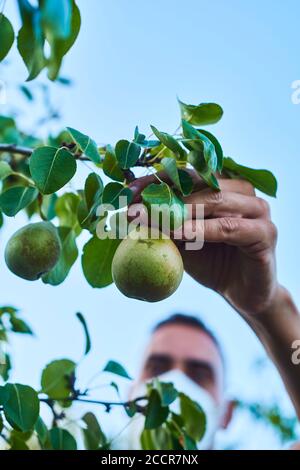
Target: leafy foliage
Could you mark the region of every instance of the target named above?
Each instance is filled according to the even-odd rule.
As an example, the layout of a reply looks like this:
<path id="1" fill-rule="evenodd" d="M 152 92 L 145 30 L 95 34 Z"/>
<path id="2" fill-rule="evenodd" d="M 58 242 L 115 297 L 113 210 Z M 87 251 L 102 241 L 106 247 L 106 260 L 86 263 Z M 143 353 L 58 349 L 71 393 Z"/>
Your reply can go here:
<path id="1" fill-rule="evenodd" d="M 113 282 L 111 271 L 112 259 L 120 241 L 109 237 L 110 233 L 107 213 L 99 215 L 98 209 L 101 204 L 110 205 L 114 212 L 127 207 L 133 201 L 133 194 L 127 184 L 135 179 L 134 167 L 143 167 L 156 172 L 157 181 L 143 189 L 142 201 L 148 209 L 163 204 L 172 229 L 179 227 L 185 221 L 186 213 L 184 198 L 194 191 L 193 170 L 197 173 L 211 189 L 219 190 L 218 177 L 223 171 L 227 177 L 247 179 L 259 190 L 271 196 L 276 196 L 277 182 L 272 173 L 266 170 L 255 170 L 239 164 L 229 157 L 224 157 L 220 142 L 213 134 L 201 127 L 217 123 L 223 115 L 222 107 L 215 103 L 187 104 L 178 99 L 182 122 L 174 133 L 163 132 L 151 125 L 155 140 L 140 132 L 136 125 L 132 140 L 120 139 L 115 146 L 108 144 L 100 148 L 94 139 L 79 130 L 69 127 L 43 142 L 39 137 L 22 132 L 12 116 L 0 116 L 0 227 L 5 221 L 5 217 L 13 217 L 23 210 L 29 219 L 34 216 L 56 224 L 61 246 L 60 257 L 52 270 L 42 276 L 43 282 L 55 286 L 66 279 L 78 256 L 77 238 L 84 232 L 90 236 L 82 252 L 82 270 L 87 281 L 93 288 L 104 288 Z M 8 382 L 12 365 L 11 355 L 8 347 L 10 334 L 33 334 L 31 328 L 20 316 L 18 310 L 11 306 L 0 307 L 0 375 L 4 383 L 0 388 L 0 434 L 11 450 L 28 450 L 31 445 L 31 438 L 37 439 L 39 448 L 53 450 L 77 450 L 76 438 L 65 425 L 67 409 L 76 401 L 88 403 L 92 388 L 79 386 L 76 374 L 78 364 L 69 358 L 57 359 L 46 365 L 42 371 L 40 390 L 35 390 L 28 385 Z M 17 48 L 28 70 L 28 80 L 34 80 L 43 69 L 47 69 L 48 77 L 64 85 L 70 84 L 68 79 L 59 77 L 62 60 L 74 43 L 79 33 L 81 21 L 79 10 L 74 0 L 38 0 L 36 7 L 27 0 L 17 0 L 22 26 L 16 35 L 7 16 L 0 12 L 0 61 L 6 58 L 17 36 Z M 112 406 L 122 406 L 130 418 L 140 414 L 145 423 L 140 442 L 144 449 L 196 449 L 205 432 L 206 418 L 200 406 L 170 384 L 154 379 L 148 386 L 145 396 L 123 402 L 109 402 L 91 399 L 109 412 Z M 86 449 L 94 450 L 109 449 L 112 445 L 94 414 L 88 411 L 77 422 L 81 428 Z M 256 417 L 263 417 L 277 429 L 284 439 L 295 437 L 295 422 L 281 416 L 278 408 L 263 409 L 254 403 L 246 407 Z M 79 165 L 86 161 L 94 167 L 81 187 L 75 187 L 73 178 Z M 131 380 L 130 376 L 124 367 L 111 359 L 101 371 L 104 375 L 108 373 Z M 91 351 L 91 339 L 85 317 L 80 313 L 76 313 L 85 337 L 84 357 Z M 41 406 L 48 406 L 53 416 L 53 423 L 45 423 L 40 414 Z M 27 101 L 34 101 L 34 93 L 25 85 L 20 85 L 20 91 Z M 97 226 L 102 223 L 108 236 L 104 239 L 97 237 Z M 46 120 L 56 119 L 60 114 L 50 106 Z M 160 174 L 161 169 L 167 176 L 168 181 L 161 181 Z M 111 382 L 110 386 L 119 394 L 118 384 Z M 104 184 L 101 171 L 110 181 Z M 179 403 L 179 411 L 175 414 L 173 406 Z M 45 101 L 50 101 L 44 87 Z"/>
<path id="2" fill-rule="evenodd" d="M 237 163 L 229 157 L 224 157 L 220 142 L 212 133 L 196 126 L 207 124 L 221 117 L 220 107 L 214 104 L 193 106 L 180 103 L 182 117 L 180 126 L 174 135 L 159 131 L 156 127 L 150 126 L 157 140 L 150 140 L 136 127 L 133 140 L 119 140 L 114 147 L 111 143 L 98 148 L 95 140 L 78 130 L 69 127 L 56 137 L 50 136 L 47 142 L 41 142 L 37 137 L 23 134 L 12 117 L 0 116 L 0 179 L 2 183 L 0 197 L 1 225 L 5 220 L 5 216 L 12 217 L 24 209 L 31 218 L 35 214 L 44 220 L 51 220 L 58 223 L 58 233 L 61 243 L 61 252 L 59 260 L 52 270 L 42 276 L 42 281 L 54 286 L 62 283 L 68 276 L 79 255 L 77 239 L 85 229 L 92 235 L 83 247 L 82 260 L 83 273 L 88 283 L 94 288 L 102 288 L 113 283 L 111 271 L 112 259 L 120 241 L 110 237 L 109 221 L 113 221 L 118 234 L 119 217 L 111 212 L 125 209 L 133 200 L 133 194 L 128 183 L 134 180 L 134 167 L 152 168 L 157 177 L 157 182 L 149 184 L 142 192 L 142 200 L 145 206 L 160 223 L 169 219 L 171 230 L 176 229 L 183 224 L 187 214 L 184 198 L 194 191 L 193 169 L 212 190 L 219 190 L 218 175 L 223 172 L 227 177 L 248 179 L 258 190 L 272 196 L 276 195 L 277 183 L 271 171 L 253 169 Z M 80 164 L 87 160 L 93 167 L 82 188 L 74 188 L 73 179 Z M 97 230 L 100 226 L 108 236 L 99 238 Z M 4 141 L 13 137 L 17 143 L 9 144 Z M 160 170 L 167 176 L 168 180 L 160 178 Z M 109 178 L 103 183 L 102 174 Z M 32 147 L 24 147 L 31 141 Z M 63 29 L 62 23 L 57 29 Z"/>
<path id="3" fill-rule="evenodd" d="M 17 0 L 17 2 L 22 23 L 21 27 L 17 34 L 17 48 L 25 64 L 28 71 L 28 81 L 35 79 L 44 68 L 48 68 L 48 77 L 52 80 L 57 80 L 63 58 L 75 42 L 79 33 L 81 24 L 80 12 L 74 0 L 39 0 L 37 6 L 33 6 L 29 0 Z M 14 28 L 8 18 L 1 12 L 0 19 L 0 62 L 6 57 L 14 42 L 15 36 Z M 30 100 L 30 95 L 27 88 L 23 88 L 24 92 Z M 48 56 L 46 53 L 46 42 L 51 50 Z"/>
<path id="4" fill-rule="evenodd" d="M 108 412 L 115 406 L 122 407 L 129 417 L 135 419 L 139 414 L 144 424 L 140 439 L 142 448 L 148 450 L 195 450 L 204 435 L 206 427 L 206 418 L 200 405 L 175 388 L 172 383 L 163 382 L 156 378 L 148 383 L 145 395 L 126 401 L 109 402 L 93 398 L 93 387 L 82 388 L 77 382 L 76 374 L 77 366 L 76 362 L 66 358 L 52 361 L 43 369 L 41 377 L 41 388 L 38 392 L 28 385 L 6 382 L 5 386 L 0 386 L 0 433 L 9 448 L 13 450 L 43 449 L 48 450 L 76 450 L 78 446 L 76 437 L 66 425 L 66 419 L 69 407 L 78 401 L 84 406 L 88 406 L 90 397 L 92 402 L 101 406 Z M 241 402 L 236 405 L 250 412 L 256 419 L 263 420 L 274 427 L 283 441 L 296 438 L 295 430 L 298 420 L 284 417 L 277 406 L 265 407 L 255 403 L 245 403 Z M 76 419 L 76 424 L 81 430 L 85 449 L 91 450 L 110 449 L 113 443 L 106 435 L 94 413 L 86 411 L 83 416 Z M 130 380 L 130 375 L 120 363 L 110 360 L 102 370 L 101 374 L 111 373 Z M 82 314 L 76 314 L 84 329 L 86 339 L 85 354 L 90 351 L 91 341 L 87 324 Z M 9 319 L 20 320 L 14 307 L 8 306 L 0 308 L 1 319 L 5 314 Z M 48 406 L 53 416 L 52 423 L 45 422 L 41 416 L 42 406 Z M 23 333 L 31 333 L 30 328 L 21 320 L 22 327 L 10 328 L 7 332 L 19 331 Z M 113 381 L 110 385 L 119 393 L 117 384 Z"/>

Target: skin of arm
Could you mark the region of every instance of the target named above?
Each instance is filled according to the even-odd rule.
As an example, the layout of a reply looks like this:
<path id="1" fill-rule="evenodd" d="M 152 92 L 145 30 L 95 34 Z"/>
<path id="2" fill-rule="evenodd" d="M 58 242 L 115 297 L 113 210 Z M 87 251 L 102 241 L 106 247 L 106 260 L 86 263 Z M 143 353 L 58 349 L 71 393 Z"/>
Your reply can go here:
<path id="1" fill-rule="evenodd" d="M 292 358 L 294 341 L 300 340 L 300 315 L 288 291 L 279 284 L 277 277 L 275 252 L 277 237 L 277 230 L 271 220 L 269 204 L 264 200 L 256 196 L 252 185 L 244 180 L 219 178 L 221 191 L 217 192 L 207 188 L 195 173 L 191 171 L 195 184 L 195 191 L 183 200 L 189 204 L 189 215 L 184 224 L 184 233 L 187 239 L 190 237 L 189 232 L 201 232 L 205 242 L 203 248 L 197 251 L 186 251 L 185 240 L 175 240 L 183 258 L 185 270 L 199 283 L 219 293 L 245 320 L 256 334 L 279 371 L 299 418 L 300 418 L 300 364 L 294 364 Z M 149 184 L 158 180 L 152 176 L 147 176 L 136 180 L 130 185 L 134 195 L 134 202 L 139 202 L 141 191 Z M 196 204 L 204 204 L 204 220 L 196 220 Z M 160 174 L 160 179 L 167 180 L 165 174 Z"/>

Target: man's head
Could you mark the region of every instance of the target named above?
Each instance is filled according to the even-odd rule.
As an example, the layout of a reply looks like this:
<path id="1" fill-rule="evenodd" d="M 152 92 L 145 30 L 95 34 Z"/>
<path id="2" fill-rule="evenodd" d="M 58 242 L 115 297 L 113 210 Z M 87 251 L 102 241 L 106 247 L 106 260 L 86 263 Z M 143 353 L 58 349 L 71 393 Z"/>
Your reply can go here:
<path id="1" fill-rule="evenodd" d="M 174 369 L 180 370 L 196 383 L 208 392 L 214 400 L 217 405 L 223 404 L 225 399 L 224 394 L 225 371 L 224 362 L 224 358 L 219 343 L 211 331 L 207 328 L 203 322 L 195 317 L 179 314 L 174 314 L 154 327 L 149 343 L 146 349 L 145 355 L 140 375 L 140 381 L 145 381 Z M 231 407 L 229 407 L 221 424 L 224 428 L 228 423 L 231 415 Z"/>

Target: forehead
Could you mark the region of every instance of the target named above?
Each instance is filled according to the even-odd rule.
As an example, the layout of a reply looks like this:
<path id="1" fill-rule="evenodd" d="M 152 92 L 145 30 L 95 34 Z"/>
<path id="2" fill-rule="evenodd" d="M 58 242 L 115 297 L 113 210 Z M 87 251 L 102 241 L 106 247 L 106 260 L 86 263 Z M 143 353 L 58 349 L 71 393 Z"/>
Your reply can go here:
<path id="1" fill-rule="evenodd" d="M 164 354 L 169 355 L 176 360 L 194 359 L 201 361 L 205 361 L 209 363 L 216 369 L 222 370 L 223 368 L 222 360 L 218 348 L 210 336 L 205 332 L 198 328 L 192 326 L 181 324 L 170 324 L 163 326 L 153 333 L 147 348 L 146 351 L 146 357 L 152 354 Z"/>

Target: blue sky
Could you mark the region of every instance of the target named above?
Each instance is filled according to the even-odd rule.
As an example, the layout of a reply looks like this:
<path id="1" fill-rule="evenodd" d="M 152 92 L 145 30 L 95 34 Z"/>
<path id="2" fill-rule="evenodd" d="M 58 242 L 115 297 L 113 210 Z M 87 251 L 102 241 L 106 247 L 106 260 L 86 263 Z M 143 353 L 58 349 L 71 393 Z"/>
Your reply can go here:
<path id="1" fill-rule="evenodd" d="M 87 133 L 99 143 L 131 137 L 136 124 L 145 132 L 151 123 L 166 132 L 177 128 L 179 113 L 176 96 L 187 102 L 215 101 L 224 107 L 224 116 L 221 122 L 211 128 L 218 137 L 226 154 L 249 166 L 271 168 L 279 180 L 278 199 L 270 201 L 274 221 L 280 230 L 277 254 L 279 279 L 292 293 L 298 305 L 300 300 L 298 234 L 300 228 L 297 191 L 300 171 L 299 146 L 300 106 L 291 103 L 292 82 L 300 78 L 299 55 L 299 24 L 300 5 L 297 0 L 226 0 L 152 1 L 122 0 L 77 0 L 82 16 L 82 27 L 78 41 L 65 59 L 62 73 L 75 81 L 72 88 L 50 87 L 63 116 L 60 126 L 70 126 Z M 255 361 L 264 356 L 262 347 L 247 326 L 229 306 L 214 293 L 198 285 L 186 275 L 177 292 L 169 299 L 154 305 L 124 298 L 113 285 L 103 290 L 94 290 L 84 281 L 79 260 L 64 285 L 54 288 L 40 283 L 29 283 L 13 276 L 2 262 L 1 275 L 2 304 L 12 303 L 21 308 L 37 335 L 36 339 L 17 338 L 11 343 L 15 354 L 14 380 L 38 385 L 40 369 L 51 359 L 62 357 L 80 358 L 83 346 L 82 331 L 74 315 L 77 310 L 85 314 L 92 334 L 93 350 L 80 369 L 80 378 L 85 381 L 110 358 L 123 362 L 132 374 L 136 373 L 149 330 L 154 323 L 170 312 L 181 311 L 201 316 L 216 332 L 224 346 L 228 364 L 229 391 L 233 396 L 262 400 L 268 404 L 277 399 L 289 413 L 291 407 L 275 369 L 269 364 L 259 373 L 252 368 Z M 13 54 L 13 60 L 7 68 L 0 71 L 8 85 L 26 77 L 26 71 L 17 54 Z M 252 425 L 255 436 L 247 438 L 245 445 L 256 447 L 278 445 L 271 434 Z M 7 223 L 0 236 L 0 247 L 2 251 L 8 236 L 24 222 L 23 216 L 19 215 Z M 244 433 L 247 421 L 242 418 L 232 429 L 229 441 Z M 34 117 L 29 112 L 20 124 L 27 128 Z M 76 183 L 80 183 L 90 170 L 83 166 Z M 12 2 L 7 2 L 6 15 L 15 15 Z M 8 105 L 17 105 L 13 91 L 8 97 Z M 42 135 L 47 129 L 39 129 Z"/>

